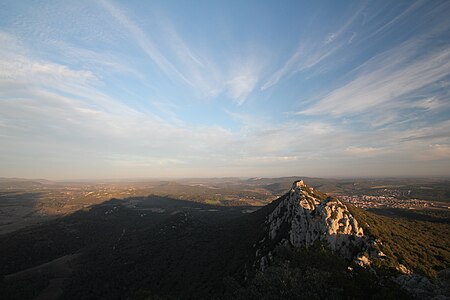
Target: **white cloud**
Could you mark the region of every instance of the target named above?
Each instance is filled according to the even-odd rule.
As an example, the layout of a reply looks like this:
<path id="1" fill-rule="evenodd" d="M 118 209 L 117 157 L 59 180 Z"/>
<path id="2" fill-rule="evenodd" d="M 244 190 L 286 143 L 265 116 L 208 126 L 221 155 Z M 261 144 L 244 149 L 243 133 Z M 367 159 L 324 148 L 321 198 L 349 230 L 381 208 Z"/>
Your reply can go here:
<path id="1" fill-rule="evenodd" d="M 299 58 L 303 55 L 302 50 L 303 49 L 298 49 L 298 50 L 294 52 L 290 58 L 285 62 L 283 66 L 279 69 L 262 85 L 261 90 L 265 90 L 275 85 L 285 76 L 289 73 L 293 72 L 294 67 L 298 64 L 298 62 Z"/>
<path id="2" fill-rule="evenodd" d="M 337 29 L 327 33 L 326 30 L 321 28 L 312 32 L 308 32 L 308 38 L 303 37 L 299 40 L 297 49 L 293 53 L 286 61 L 281 68 L 277 69 L 262 86 L 260 90 L 265 90 L 276 85 L 281 80 L 284 78 L 289 77 L 299 72 L 314 68 L 329 58 L 343 49 L 348 44 L 343 37 L 349 35 L 350 29 L 361 16 L 361 12 L 366 7 L 363 3 L 347 17 L 346 21 L 342 24 Z M 354 39 L 355 35 L 354 33 L 351 34 L 350 41 Z M 328 29 L 332 29 L 332 23 L 330 22 Z M 309 37 L 313 35 L 313 39 Z"/>
<path id="3" fill-rule="evenodd" d="M 289 77 L 299 72 L 314 68 L 339 51 L 346 44 L 343 40 L 339 40 L 335 34 L 333 34 L 327 38 L 325 45 L 316 41 L 318 40 L 301 40 L 297 49 L 284 64 L 284 65 L 272 74 L 266 82 L 262 85 L 261 90 L 265 90 L 276 85 L 281 80 L 284 78 Z"/>
<path id="4" fill-rule="evenodd" d="M 54 87 L 53 85 L 67 80 L 71 82 L 70 84 L 83 84 L 87 82 L 97 81 L 95 75 L 91 72 L 87 70 L 75 70 L 63 65 L 34 59 L 30 58 L 23 53 L 23 47 L 17 39 L 11 35 L 4 32 L 0 31 L 0 43 L 3 45 L 0 49 L 0 84 L 17 84 L 20 82 L 24 84 L 40 84 Z"/>
<path id="5" fill-rule="evenodd" d="M 13 53 L 6 48 L 0 50 L 9 55 L 14 55 L 14 60 L 10 60 L 10 56 L 0 56 L 0 65 L 4 67 L 0 79 L 2 101 L 0 103 L 0 137 L 4 146 L 0 152 L 1 162 L 12 161 L 14 149 L 19 149 L 23 159 L 16 166 L 29 163 L 27 157 L 38 157 L 50 164 L 54 160 L 61 160 L 66 154 L 65 164 L 72 167 L 76 161 L 93 160 L 102 165 L 122 161 L 125 156 L 134 164 L 168 166 L 186 161 L 190 163 L 197 162 L 201 164 L 211 151 L 221 156 L 226 150 L 224 146 L 230 138 L 230 133 L 219 127 L 190 126 L 179 122 L 172 124 L 151 113 L 139 111 L 123 103 L 119 99 L 106 95 L 98 89 L 102 84 L 101 79 L 91 72 L 84 70 L 75 70 L 67 66 L 27 56 L 27 50 L 17 46 Z M 167 109 L 160 106 L 160 110 Z"/>
<path id="6" fill-rule="evenodd" d="M 416 42 L 409 42 L 384 53 L 376 56 L 356 70 L 357 74 L 354 79 L 342 86 L 332 91 L 321 100 L 310 107 L 300 112 L 303 114 L 322 114 L 341 115 L 357 113 L 369 110 L 392 101 L 396 101 L 401 97 L 436 82 L 450 74 L 450 49 L 446 48 L 427 54 L 421 57 L 417 57 L 417 49 L 421 47 L 420 43 Z"/>
<path id="7" fill-rule="evenodd" d="M 436 96 L 431 96 L 412 103 L 411 106 L 422 109 L 429 110 L 436 110 L 444 107 L 448 107 L 450 104 L 440 99 Z"/>
<path id="8" fill-rule="evenodd" d="M 119 22 L 130 32 L 134 40 L 141 48 L 152 60 L 155 64 L 169 76 L 176 76 L 181 79 L 187 84 L 192 85 L 189 79 L 185 77 L 183 73 L 159 50 L 157 46 L 143 30 L 139 26 L 134 23 L 132 19 L 127 16 L 123 11 L 111 2 L 106 0 L 99 0 L 98 2 Z"/>
<path id="9" fill-rule="evenodd" d="M 124 27 L 130 32 L 134 41 L 167 76 L 170 80 L 179 79 L 190 87 L 199 97 L 212 98 L 222 93 L 226 93 L 236 104 L 241 105 L 253 91 L 259 79 L 263 64 L 258 54 L 253 53 L 244 54 L 245 50 L 239 51 L 233 56 L 221 61 L 216 61 L 209 56 L 207 50 L 194 48 L 180 35 L 170 20 L 161 14 L 153 15 L 154 21 L 157 25 L 151 30 L 144 31 L 122 8 L 108 0 L 99 0 L 102 6 Z M 152 38 L 152 34 L 159 37 L 164 36 L 157 41 Z"/>
<path id="10" fill-rule="evenodd" d="M 425 151 L 419 153 L 419 159 L 424 161 L 433 160 L 450 159 L 450 145 L 448 144 L 432 144 L 428 146 L 428 149 L 424 150 Z"/>
<path id="11" fill-rule="evenodd" d="M 245 75 L 239 75 L 233 78 L 227 82 L 227 88 L 231 97 L 233 98 L 238 105 L 242 105 L 248 96 L 254 89 L 258 81 L 257 76 L 252 74 L 247 74 Z"/>
<path id="12" fill-rule="evenodd" d="M 346 150 L 347 153 L 351 155 L 362 156 L 375 156 L 385 151 L 386 150 L 382 148 L 368 147 L 348 147 Z"/>

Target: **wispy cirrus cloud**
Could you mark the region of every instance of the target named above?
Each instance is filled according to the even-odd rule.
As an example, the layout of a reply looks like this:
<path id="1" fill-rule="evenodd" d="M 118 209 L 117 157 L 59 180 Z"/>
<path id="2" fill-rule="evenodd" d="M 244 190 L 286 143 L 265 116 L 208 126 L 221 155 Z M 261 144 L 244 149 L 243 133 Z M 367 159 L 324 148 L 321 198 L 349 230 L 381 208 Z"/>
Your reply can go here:
<path id="1" fill-rule="evenodd" d="M 376 156 L 378 155 L 385 150 L 384 148 L 368 147 L 357 147 L 351 146 L 353 147 L 348 147 L 346 150 L 347 153 L 351 155 L 362 156 Z"/>
<path id="2" fill-rule="evenodd" d="M 307 37 L 300 38 L 297 48 L 284 63 L 281 68 L 277 69 L 265 82 L 261 87 L 263 91 L 276 85 L 282 80 L 300 72 L 311 69 L 324 62 L 347 46 L 356 37 L 355 33 L 351 30 L 357 21 L 362 18 L 361 12 L 365 9 L 365 5 L 361 5 L 354 10 L 344 23 L 339 25 L 339 29 L 335 30 L 330 27 L 328 31 L 320 30 L 315 29 L 313 32 L 308 33 Z"/>
<path id="3" fill-rule="evenodd" d="M 326 37 L 324 43 L 317 43 L 317 41 L 311 40 L 312 41 L 305 40 L 301 40 L 297 49 L 285 63 L 282 67 L 275 71 L 261 87 L 262 91 L 274 86 L 282 80 L 302 71 L 313 68 L 340 50 L 347 43 L 337 39 L 337 34 L 332 33 Z"/>
<path id="4" fill-rule="evenodd" d="M 157 43 L 151 36 L 151 32 L 145 31 L 121 8 L 109 0 L 99 0 L 100 4 L 123 26 L 128 30 L 136 43 L 161 70 L 171 79 L 177 78 L 189 86 L 201 96 L 209 98 L 224 93 L 230 97 L 236 104 L 241 105 L 254 90 L 260 77 L 263 64 L 261 59 L 254 63 L 255 59 L 259 56 L 254 53 L 244 56 L 245 50 L 230 57 L 225 61 L 217 61 L 209 56 L 205 50 L 201 51 L 191 46 L 177 31 L 169 19 L 160 14 L 153 16 L 157 25 L 153 33 L 164 38 Z"/>
<path id="5" fill-rule="evenodd" d="M 23 54 L 21 43 L 13 36 L 4 32 L 0 31 L 0 42 L 3 46 L 0 50 L 0 54 L 2 58 L 0 61 L 0 77 L 2 82 L 9 81 L 15 82 L 20 81 L 27 81 L 27 83 L 39 83 L 47 85 L 51 85 L 62 78 L 69 80 L 72 83 L 83 83 L 87 81 L 93 81 L 96 79 L 94 74 L 88 70 L 73 70 L 64 65 L 32 59 Z"/>
<path id="6" fill-rule="evenodd" d="M 229 76 L 230 80 L 227 80 L 224 87 L 235 102 L 239 105 L 243 104 L 248 97 L 254 90 L 259 82 L 262 71 L 264 67 L 262 63 L 254 59 L 249 59 L 238 64 L 234 63 L 231 71 Z M 244 60 L 242 59 L 238 59 L 237 61 Z"/>
<path id="7" fill-rule="evenodd" d="M 417 49 L 422 47 L 424 42 L 417 42 L 413 41 L 402 45 L 384 53 L 376 56 L 355 70 L 356 75 L 354 79 L 332 91 L 321 100 L 299 113 L 304 114 L 325 114 L 338 115 L 351 114 L 363 112 L 398 99 L 438 81 L 450 75 L 450 49 L 447 48 L 439 49 L 418 57 Z"/>
<path id="8" fill-rule="evenodd" d="M 0 135 L 5 146 L 0 152 L 0 156 L 9 155 L 10 150 L 17 148 L 33 157 L 33 153 L 38 156 L 54 154 L 57 160 L 62 155 L 73 155 L 78 159 L 86 155 L 101 164 L 115 163 L 115 159 L 128 156 L 128 161 L 134 157 L 139 161 L 165 162 L 157 165 L 170 165 L 170 162 L 194 161 L 198 160 L 213 147 L 222 147 L 229 133 L 220 127 L 208 127 L 192 126 L 178 122 L 174 124 L 151 113 L 137 110 L 118 99 L 103 93 L 100 89 L 102 81 L 89 71 L 83 70 L 75 70 L 67 66 L 27 56 L 27 50 L 18 46 L 12 51 L 6 47 L 0 50 L 0 54 L 7 53 L 11 56 L 1 56 L 0 65 L 4 67 L 0 74 L 0 100 Z M 17 40 L 12 36 L 2 32 L 1 37 L 12 41 Z"/>
<path id="9" fill-rule="evenodd" d="M 130 32 L 134 40 L 151 59 L 157 66 L 167 74 L 171 76 L 175 75 L 176 76 L 181 79 L 185 82 L 191 85 L 192 84 L 189 79 L 185 77 L 175 65 L 171 63 L 169 59 L 159 50 L 155 43 L 138 25 L 134 23 L 132 19 L 127 16 L 123 11 L 111 2 L 106 0 L 98 0 L 99 3 L 121 24 Z"/>

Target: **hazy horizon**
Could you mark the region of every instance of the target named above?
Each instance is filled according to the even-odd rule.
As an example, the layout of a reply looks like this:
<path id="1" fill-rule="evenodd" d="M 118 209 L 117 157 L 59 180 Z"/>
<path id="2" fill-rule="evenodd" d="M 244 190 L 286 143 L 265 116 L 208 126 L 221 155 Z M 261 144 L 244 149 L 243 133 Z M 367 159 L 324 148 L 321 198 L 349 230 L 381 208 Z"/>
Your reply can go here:
<path id="1" fill-rule="evenodd" d="M 6 0 L 0 6 L 0 177 L 39 178 L 54 180 L 114 180 L 132 178 L 286 177 L 296 174 L 327 178 L 382 177 L 450 177 L 450 5 L 450 1 L 251 1 L 94 1 L 42 2 Z"/>
<path id="2" fill-rule="evenodd" d="M 190 181 L 199 180 L 199 181 L 206 180 L 234 180 L 267 179 L 272 179 L 295 178 L 308 180 L 309 179 L 340 180 L 385 180 L 445 180 L 450 180 L 450 176 L 373 176 L 313 176 L 291 175 L 284 176 L 269 176 L 257 177 L 233 176 L 219 177 L 221 176 L 213 177 L 198 177 L 194 176 L 186 177 L 131 177 L 91 178 L 50 178 L 16 177 L 0 177 L 0 180 L 22 180 L 29 181 L 40 180 L 58 183 L 127 183 L 150 182 L 158 182 L 169 181 L 173 182 L 186 180 Z"/>

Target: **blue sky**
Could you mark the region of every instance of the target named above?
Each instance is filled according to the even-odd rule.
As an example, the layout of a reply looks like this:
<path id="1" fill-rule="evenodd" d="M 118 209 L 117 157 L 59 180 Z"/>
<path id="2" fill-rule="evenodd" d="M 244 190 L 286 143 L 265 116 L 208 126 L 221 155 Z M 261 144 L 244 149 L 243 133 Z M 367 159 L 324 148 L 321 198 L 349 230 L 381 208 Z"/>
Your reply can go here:
<path id="1" fill-rule="evenodd" d="M 272 176 L 450 176 L 450 1 L 119 1 L 101 0 L 94 1 L 0 1 L 0 176 L 60 179 L 86 178 Z"/>

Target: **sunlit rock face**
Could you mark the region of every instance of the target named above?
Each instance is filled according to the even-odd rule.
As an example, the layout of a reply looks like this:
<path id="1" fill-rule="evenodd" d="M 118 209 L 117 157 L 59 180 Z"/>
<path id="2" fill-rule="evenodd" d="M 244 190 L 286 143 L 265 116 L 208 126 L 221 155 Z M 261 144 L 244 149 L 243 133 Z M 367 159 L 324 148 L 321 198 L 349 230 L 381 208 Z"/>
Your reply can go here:
<path id="1" fill-rule="evenodd" d="M 334 252 L 346 258 L 349 263 L 348 271 L 352 271 L 355 264 L 373 271 L 378 262 L 384 261 L 388 257 L 379 249 L 384 243 L 380 240 L 365 234 L 363 229 L 358 223 L 357 219 L 350 212 L 346 204 L 336 199 L 327 197 L 300 181 L 295 181 L 289 193 L 274 202 L 274 207 L 265 219 L 264 226 L 265 230 L 258 242 L 254 244 L 255 256 L 253 267 L 263 270 L 273 261 L 274 250 L 279 244 L 294 247 L 308 247 L 318 242 L 322 243 L 330 248 Z M 432 282 L 422 275 L 416 274 L 406 266 L 397 262 L 397 269 L 399 276 L 393 278 L 396 283 L 418 299 L 449 299 L 442 295 L 448 295 L 448 278 L 450 278 L 450 269 L 442 270 L 438 275 L 436 282 Z"/>
<path id="2" fill-rule="evenodd" d="M 292 188 L 287 196 L 282 199 L 282 200 L 268 216 L 265 222 L 268 230 L 268 239 L 274 242 L 282 244 L 289 244 L 295 247 L 309 246 L 319 241 L 328 245 L 332 251 L 338 253 L 349 260 L 353 260 L 362 266 L 370 265 L 370 259 L 363 253 L 368 250 L 370 244 L 368 240 L 364 235 L 363 229 L 359 226 L 357 221 L 349 211 L 346 205 L 339 200 L 331 198 L 321 199 L 315 194 L 314 189 L 307 186 L 301 180 L 293 183 Z M 260 242 L 261 246 L 265 243 L 266 237 Z M 263 261 L 268 259 L 263 257 Z"/>

